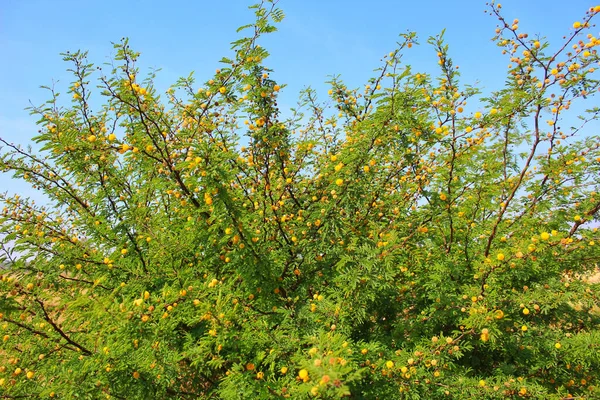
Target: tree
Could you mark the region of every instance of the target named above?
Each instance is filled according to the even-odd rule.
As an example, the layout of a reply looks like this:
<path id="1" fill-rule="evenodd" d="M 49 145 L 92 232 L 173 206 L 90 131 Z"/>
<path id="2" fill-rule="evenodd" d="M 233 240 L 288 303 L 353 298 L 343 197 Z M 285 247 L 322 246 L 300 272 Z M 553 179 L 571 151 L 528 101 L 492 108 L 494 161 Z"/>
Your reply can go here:
<path id="1" fill-rule="evenodd" d="M 499 3 L 488 7 L 500 22 L 494 40 L 511 61 L 504 88 L 483 98 L 476 88 L 462 85 L 442 35 L 427 40 L 439 57 L 439 75 L 417 73 L 401 60 L 417 42 L 416 34 L 405 34 L 364 88 L 348 89 L 339 78 L 331 79 L 330 102 L 320 102 L 312 89 L 305 90 L 291 118 L 282 118 L 276 101 L 283 86 L 271 79 L 265 60 L 269 54 L 257 41 L 284 17 L 270 0 L 253 7 L 257 20 L 244 28 L 248 36 L 233 43 L 235 54 L 199 89 L 192 75 L 179 81 L 163 95 L 156 92 L 151 74 L 143 78 L 135 64 L 139 56 L 125 40 L 116 45 L 115 66 L 94 68 L 84 52 L 66 53 L 63 58 L 72 64 L 71 104 L 67 105 L 52 87 L 50 101 L 30 111 L 39 118 L 38 153 L 3 141 L 1 168 L 30 183 L 49 199 L 43 206 L 18 196 L 2 195 L 3 270 L 0 288 L 2 343 L 0 350 L 0 398 L 228 398 L 498 398 L 564 399 L 573 396 L 600 397 L 600 315 L 597 284 L 589 280 L 600 260 L 597 225 L 599 208 L 600 138 L 584 130 L 587 123 L 598 119 L 599 108 L 588 109 L 573 128 L 560 127 L 599 90 L 595 69 L 600 41 L 589 33 L 600 6 L 589 9 L 554 52 L 542 37 L 531 38 L 501 16 Z"/>

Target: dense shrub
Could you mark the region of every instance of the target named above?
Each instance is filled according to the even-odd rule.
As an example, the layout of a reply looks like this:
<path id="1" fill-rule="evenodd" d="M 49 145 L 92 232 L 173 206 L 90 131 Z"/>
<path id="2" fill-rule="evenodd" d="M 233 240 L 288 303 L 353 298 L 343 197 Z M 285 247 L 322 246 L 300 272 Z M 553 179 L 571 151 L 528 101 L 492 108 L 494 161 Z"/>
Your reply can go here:
<path id="1" fill-rule="evenodd" d="M 3 141 L 0 167 L 42 191 L 49 201 L 41 205 L 20 196 L 2 195 L 3 270 L 0 285 L 0 398 L 113 398 L 120 399 L 179 398 L 291 398 L 446 399 L 599 397 L 600 345 L 598 286 L 589 280 L 600 259 L 597 228 L 600 205 L 600 140 L 584 126 L 598 117 L 599 108 L 591 108 L 578 120 L 571 114 L 595 100 L 598 39 L 588 34 L 600 6 L 589 10 L 557 46 L 529 36 L 500 15 L 500 5 L 490 5 L 489 12 L 500 19 L 494 40 L 511 61 L 504 88 L 482 97 L 477 88 L 463 85 L 441 36 L 428 39 L 439 58 L 438 75 L 414 72 L 403 60 L 417 43 L 416 34 L 406 34 L 365 87 L 353 90 L 333 78 L 328 101 L 320 101 L 313 89 L 302 92 L 299 107 L 283 119 L 277 104 L 278 92 L 286 87 L 270 78 L 266 50 L 256 42 L 284 17 L 271 2 L 255 5 L 256 22 L 244 28 L 248 35 L 234 43 L 234 53 L 210 80 L 198 85 L 190 75 L 160 95 L 150 75 L 144 77 L 135 65 L 139 56 L 125 40 L 117 45 L 113 67 L 94 68 L 83 51 L 65 54 L 74 75 L 67 102 L 50 88 L 51 100 L 31 110 L 40 124 L 37 153 Z"/>

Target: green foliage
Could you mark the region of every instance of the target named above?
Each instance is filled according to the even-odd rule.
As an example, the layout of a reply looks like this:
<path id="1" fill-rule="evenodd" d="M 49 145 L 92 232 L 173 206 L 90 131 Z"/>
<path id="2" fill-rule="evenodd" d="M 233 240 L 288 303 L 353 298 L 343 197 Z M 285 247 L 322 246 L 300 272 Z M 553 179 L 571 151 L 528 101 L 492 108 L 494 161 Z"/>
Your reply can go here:
<path id="1" fill-rule="evenodd" d="M 501 21 L 494 40 L 511 59 L 504 89 L 480 98 L 477 88 L 462 85 L 441 35 L 428 41 L 440 57 L 438 76 L 415 72 L 401 60 L 417 42 L 416 34 L 406 34 L 363 89 L 348 89 L 338 77 L 331 80 L 330 102 L 319 101 L 316 92 L 307 88 L 289 119 L 282 118 L 276 100 L 283 87 L 272 80 L 264 63 L 269 53 L 256 42 L 284 16 L 270 1 L 253 7 L 257 22 L 240 28 L 247 36 L 233 43 L 234 53 L 212 79 L 198 86 L 192 73 L 161 95 L 154 87 L 152 74 L 142 79 L 127 40 L 117 44 L 114 66 L 95 68 L 83 52 L 63 54 L 73 73 L 69 106 L 50 88 L 51 100 L 31 110 L 38 118 L 40 154 L 3 142 L 0 167 L 42 191 L 49 201 L 44 206 L 19 196 L 1 195 L 4 208 L 0 218 L 4 268 L 0 285 L 0 398 L 122 399 L 261 398 L 475 399 L 600 397 L 600 313 L 597 284 L 591 279 L 600 259 L 598 224 L 600 205 L 600 138 L 585 133 L 585 124 L 598 118 L 594 107 L 577 121 L 570 115 L 598 92 L 599 82 L 594 78 L 599 40 L 587 34 L 599 7 L 590 10 L 553 53 L 542 39 L 532 40 L 502 18 L 497 4 L 489 9 Z M 560 127 L 563 122 L 580 124 L 574 128 Z M 94 113 L 89 104 L 102 104 Z"/>

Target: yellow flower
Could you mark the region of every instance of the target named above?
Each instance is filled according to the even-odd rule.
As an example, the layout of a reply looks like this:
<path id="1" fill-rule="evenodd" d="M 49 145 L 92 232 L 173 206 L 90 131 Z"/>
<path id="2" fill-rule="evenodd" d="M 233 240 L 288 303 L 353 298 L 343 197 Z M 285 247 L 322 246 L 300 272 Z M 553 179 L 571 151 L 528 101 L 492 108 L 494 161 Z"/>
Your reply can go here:
<path id="1" fill-rule="evenodd" d="M 305 369 L 301 369 L 299 372 L 298 377 L 304 381 L 305 382 L 307 382 L 309 379 L 309 375 L 307 370 Z"/>

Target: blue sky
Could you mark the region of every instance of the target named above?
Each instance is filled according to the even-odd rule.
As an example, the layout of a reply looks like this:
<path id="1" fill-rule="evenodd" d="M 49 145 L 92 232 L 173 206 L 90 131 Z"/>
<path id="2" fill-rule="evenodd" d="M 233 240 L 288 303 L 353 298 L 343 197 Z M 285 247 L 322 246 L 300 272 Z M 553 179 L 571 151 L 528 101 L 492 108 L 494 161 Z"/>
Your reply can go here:
<path id="1" fill-rule="evenodd" d="M 139 65 L 143 68 L 161 68 L 157 86 L 166 88 L 180 76 L 186 76 L 193 70 L 200 81 L 210 78 L 222 56 L 231 55 L 229 43 L 242 35 L 235 28 L 253 21 L 253 15 L 247 8 L 253 1 L 232 0 L 224 1 L 161 1 L 1 0 L 0 5 L 0 54 L 4 61 L 0 65 L 0 137 L 26 145 L 37 129 L 33 120 L 24 109 L 29 103 L 40 104 L 47 99 L 47 93 L 38 87 L 59 80 L 57 86 L 64 92 L 70 79 L 59 53 L 69 50 L 90 50 L 90 60 L 98 64 L 108 61 L 113 53 L 111 42 L 126 36 L 135 50 L 142 53 Z M 438 33 L 445 27 L 451 56 L 460 67 L 464 83 L 479 82 L 484 91 L 498 88 L 503 83 L 508 60 L 491 41 L 497 21 L 485 13 L 485 0 L 422 0 L 416 1 L 366 0 L 281 0 L 279 5 L 287 15 L 277 31 L 260 42 L 272 55 L 265 63 L 276 71 L 271 76 L 285 85 L 280 104 L 293 107 L 299 90 L 309 85 L 326 95 L 325 82 L 331 74 L 340 74 L 350 88 L 365 84 L 383 55 L 393 49 L 399 33 L 417 31 L 422 45 L 409 51 L 403 60 L 419 70 L 429 70 L 437 61 L 434 53 L 425 43 L 428 36 Z M 507 19 L 520 18 L 520 30 L 534 36 L 541 33 L 556 44 L 570 31 L 573 22 L 582 18 L 586 10 L 596 2 L 582 0 L 507 0 L 501 2 Z M 25 186 L 17 185 L 5 174 L 0 174 L 0 191 L 24 191 Z"/>

